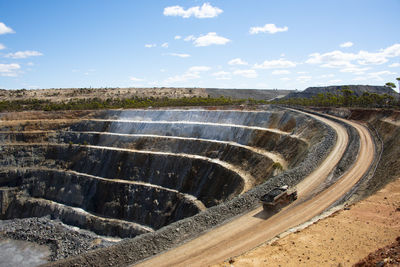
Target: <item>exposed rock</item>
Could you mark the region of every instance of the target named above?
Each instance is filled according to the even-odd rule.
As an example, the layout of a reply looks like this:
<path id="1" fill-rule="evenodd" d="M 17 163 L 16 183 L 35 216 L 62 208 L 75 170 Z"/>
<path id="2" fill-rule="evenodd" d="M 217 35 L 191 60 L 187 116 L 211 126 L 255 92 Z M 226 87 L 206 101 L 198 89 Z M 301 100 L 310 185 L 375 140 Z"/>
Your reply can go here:
<path id="1" fill-rule="evenodd" d="M 274 107 L 266 107 L 268 111 L 256 112 L 218 111 L 172 111 L 114 111 L 102 112 L 78 121 L 63 121 L 61 126 L 55 126 L 56 131 L 34 132 L 41 128 L 48 129 L 57 123 L 47 124 L 45 120 L 35 123 L 2 123 L 0 140 L 3 144 L 0 148 L 0 183 L 1 211 L 4 219 L 48 215 L 65 223 L 105 235 L 136 238 L 124 240 L 107 250 L 97 250 L 81 257 L 57 263 L 61 265 L 123 265 L 133 263 L 175 246 L 194 237 L 255 207 L 260 197 L 272 188 L 284 184 L 295 185 L 315 169 L 330 151 L 336 139 L 335 132 L 328 126 L 308 116 Z M 288 169 L 273 177 L 274 159 L 261 151 L 273 152 L 287 164 Z M 340 164 L 340 170 L 345 169 L 351 162 L 351 154 Z M 249 190 L 243 194 L 244 189 L 250 182 Z M 332 177 L 340 175 L 338 170 Z M 16 133 L 23 130 L 31 132 Z"/>
<path id="2" fill-rule="evenodd" d="M 7 220 L 0 221 L 0 231 L 4 237 L 20 240 L 24 240 L 33 242 L 50 247 L 52 253 L 49 260 L 56 260 L 78 255 L 93 249 L 105 247 L 112 245 L 113 243 L 102 239 L 88 231 L 77 231 L 65 226 L 61 222 L 52 220 L 46 217 L 41 218 L 31 218 Z"/>
<path id="3" fill-rule="evenodd" d="M 381 86 L 359 85 L 342 85 L 340 86 L 314 87 L 309 87 L 303 91 L 297 92 L 293 92 L 287 95 L 285 98 L 311 98 L 318 95 L 320 93 L 324 94 L 329 93 L 336 95 L 336 93 L 340 95 L 342 90 L 347 86 L 349 90 L 352 90 L 356 96 L 361 96 L 364 92 L 382 94 L 386 94 L 390 95 L 394 97 L 398 97 L 398 94 L 393 89 L 386 86 Z"/>

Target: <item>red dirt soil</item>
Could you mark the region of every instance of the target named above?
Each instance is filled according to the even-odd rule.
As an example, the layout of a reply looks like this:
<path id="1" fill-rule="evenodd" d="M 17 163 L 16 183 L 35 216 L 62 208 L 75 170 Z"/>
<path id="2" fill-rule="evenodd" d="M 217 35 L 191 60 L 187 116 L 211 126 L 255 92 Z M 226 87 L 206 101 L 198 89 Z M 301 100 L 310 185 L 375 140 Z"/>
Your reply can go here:
<path id="1" fill-rule="evenodd" d="M 351 266 L 367 256 L 371 252 L 391 244 L 400 234 L 400 178 L 387 185 L 375 194 L 349 207 L 349 209 L 341 210 L 326 218 L 319 221 L 300 231 L 288 235 L 270 244 L 266 243 L 237 257 L 225 261 L 217 266 L 342 266 Z"/>
<path id="2" fill-rule="evenodd" d="M 400 236 L 396 238 L 396 242 L 393 243 L 372 253 L 371 253 L 365 258 L 354 265 L 355 267 L 384 266 L 399 266 L 400 264 Z"/>

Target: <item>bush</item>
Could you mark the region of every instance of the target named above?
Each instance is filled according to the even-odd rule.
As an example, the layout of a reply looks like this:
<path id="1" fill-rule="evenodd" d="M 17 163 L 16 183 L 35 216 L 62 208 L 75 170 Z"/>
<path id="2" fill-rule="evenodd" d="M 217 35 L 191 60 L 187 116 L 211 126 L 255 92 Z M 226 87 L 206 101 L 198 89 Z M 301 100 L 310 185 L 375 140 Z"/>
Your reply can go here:
<path id="1" fill-rule="evenodd" d="M 274 164 L 272 166 L 273 168 L 279 170 L 283 170 L 283 166 L 278 162 L 274 162 Z"/>

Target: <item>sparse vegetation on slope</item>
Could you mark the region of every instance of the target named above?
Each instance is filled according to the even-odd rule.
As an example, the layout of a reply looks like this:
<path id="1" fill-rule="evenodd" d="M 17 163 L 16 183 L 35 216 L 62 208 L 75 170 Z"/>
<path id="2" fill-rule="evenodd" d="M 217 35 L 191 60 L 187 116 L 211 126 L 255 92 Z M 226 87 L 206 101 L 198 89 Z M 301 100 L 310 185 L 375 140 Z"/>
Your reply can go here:
<path id="1" fill-rule="evenodd" d="M 106 109 L 129 108 L 163 107 L 176 106 L 211 106 L 234 105 L 239 105 L 244 103 L 251 104 L 258 104 L 265 103 L 267 101 L 250 99 L 247 100 L 243 99 L 232 99 L 221 96 L 217 98 L 206 97 L 176 98 L 155 98 L 151 97 L 147 98 L 140 98 L 136 97 L 127 99 L 111 99 L 102 100 L 97 98 L 93 99 L 86 99 L 72 100 L 63 103 L 57 102 L 52 102 L 48 100 L 29 99 L 23 100 L 0 101 L 0 111 L 13 111 L 36 110 L 52 111 L 61 110 L 91 110 Z"/>

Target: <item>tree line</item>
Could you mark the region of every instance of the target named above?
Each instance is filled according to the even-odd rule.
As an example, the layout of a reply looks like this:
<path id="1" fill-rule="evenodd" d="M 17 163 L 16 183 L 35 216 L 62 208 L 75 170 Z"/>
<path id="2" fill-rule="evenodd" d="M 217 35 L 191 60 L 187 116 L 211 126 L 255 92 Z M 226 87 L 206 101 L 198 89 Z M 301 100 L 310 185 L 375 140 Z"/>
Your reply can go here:
<path id="1" fill-rule="evenodd" d="M 85 99 L 71 100 L 67 102 L 52 102 L 48 100 L 28 99 L 24 100 L 0 101 L 0 112 L 5 111 L 43 110 L 46 111 L 69 110 L 88 110 L 128 108 L 138 108 L 184 106 L 222 106 L 226 105 L 257 104 L 265 104 L 267 101 L 250 99 L 233 99 L 221 96 L 217 98 L 208 97 L 172 98 L 156 98 L 152 97 L 146 98 L 141 98 L 137 97 L 125 99 L 111 99 L 111 98 L 104 100 L 96 98 L 90 99 Z"/>

